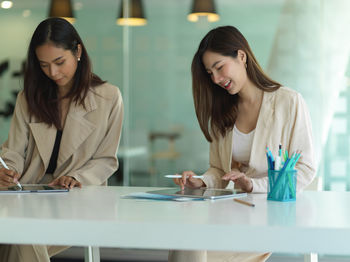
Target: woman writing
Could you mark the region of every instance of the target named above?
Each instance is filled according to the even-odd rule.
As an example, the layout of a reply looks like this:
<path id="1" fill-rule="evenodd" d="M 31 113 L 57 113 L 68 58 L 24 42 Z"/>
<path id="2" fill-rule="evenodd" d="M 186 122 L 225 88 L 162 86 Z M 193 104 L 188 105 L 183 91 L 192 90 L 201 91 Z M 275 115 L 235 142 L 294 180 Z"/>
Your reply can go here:
<path id="1" fill-rule="evenodd" d="M 62 186 L 67 188 L 80 187 L 84 185 L 105 185 L 107 180 L 118 168 L 116 154 L 122 129 L 123 107 L 122 97 L 118 88 L 103 81 L 93 73 L 89 57 L 82 41 L 74 27 L 64 19 L 56 18 L 49 18 L 40 23 L 33 34 L 28 50 L 24 79 L 24 90 L 19 93 L 9 133 L 8 139 L 2 146 L 1 156 L 9 169 L 0 166 L 0 186 L 5 187 L 13 185 L 18 181 L 24 184 L 45 184 Z M 0 245 L 0 261 L 49 261 L 49 257 L 66 248 L 63 247 L 23 245 Z"/>
<path id="2" fill-rule="evenodd" d="M 247 192 L 267 192 L 268 179 L 267 174 L 266 146 L 272 149 L 273 153 L 277 153 L 280 142 L 288 152 L 302 151 L 302 156 L 295 167 L 297 171 L 297 190 L 301 190 L 310 184 L 315 175 L 315 169 L 313 157 L 311 123 L 307 107 L 300 94 L 281 85 L 267 76 L 260 67 L 245 38 L 234 26 L 223 26 L 210 31 L 202 40 L 192 62 L 192 84 L 195 108 L 200 127 L 206 138 L 210 143 L 210 167 L 204 174 L 204 179 L 193 178 L 194 172 L 186 171 L 182 173 L 182 178 L 174 179 L 175 183 L 183 187 L 197 188 L 204 187 L 225 188 L 230 180 L 234 182 L 236 188 L 240 188 Z M 206 261 L 207 255 L 205 251 L 171 251 L 169 255 L 169 261 Z M 270 254 L 252 254 L 242 253 L 233 255 L 220 253 L 222 259 L 217 261 L 265 261 Z M 208 257 L 209 262 L 212 255 L 210 251 Z"/>

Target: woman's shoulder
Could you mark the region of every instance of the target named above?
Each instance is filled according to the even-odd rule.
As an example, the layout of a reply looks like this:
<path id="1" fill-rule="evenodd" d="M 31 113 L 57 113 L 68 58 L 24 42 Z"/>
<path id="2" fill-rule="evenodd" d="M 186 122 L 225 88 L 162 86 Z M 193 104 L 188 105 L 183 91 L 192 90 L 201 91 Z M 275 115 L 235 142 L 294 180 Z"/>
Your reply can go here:
<path id="1" fill-rule="evenodd" d="M 17 95 L 17 100 L 21 101 L 19 100 L 25 100 L 25 95 L 24 90 L 20 90 Z"/>
<path id="2" fill-rule="evenodd" d="M 121 96 L 120 91 L 118 87 L 107 82 L 104 83 L 99 85 L 98 85 L 92 88 L 93 91 L 97 94 L 103 97 L 108 98 L 114 97 L 117 96 Z"/>
<path id="3" fill-rule="evenodd" d="M 277 109 L 278 107 L 278 110 L 286 110 L 291 112 L 296 110 L 299 108 L 304 108 L 306 104 L 301 94 L 295 90 L 292 89 L 287 87 L 282 86 L 277 90 L 275 92 L 275 100 L 274 104 Z"/>
<path id="4" fill-rule="evenodd" d="M 290 88 L 289 87 L 281 86 L 280 88 L 276 90 L 276 95 L 280 97 L 284 97 L 291 98 L 300 96 L 300 95 L 297 91 Z"/>
<path id="5" fill-rule="evenodd" d="M 101 102 L 99 103 L 104 103 L 107 101 L 114 101 L 113 103 L 116 101 L 122 101 L 122 96 L 120 91 L 118 87 L 107 82 L 104 83 L 91 88 L 90 96 L 91 94 L 95 99 L 95 100 Z"/>
<path id="6" fill-rule="evenodd" d="M 303 99 L 301 94 L 295 90 L 292 89 L 284 86 L 281 86 L 278 90 L 274 91 L 276 92 L 276 97 L 277 101 L 286 102 L 288 102 L 294 104 L 299 103 L 299 101 Z"/>
<path id="7" fill-rule="evenodd" d="M 24 90 L 20 90 L 17 95 L 16 101 L 16 105 L 19 106 L 23 107 L 27 107 L 27 100 L 25 95 Z"/>

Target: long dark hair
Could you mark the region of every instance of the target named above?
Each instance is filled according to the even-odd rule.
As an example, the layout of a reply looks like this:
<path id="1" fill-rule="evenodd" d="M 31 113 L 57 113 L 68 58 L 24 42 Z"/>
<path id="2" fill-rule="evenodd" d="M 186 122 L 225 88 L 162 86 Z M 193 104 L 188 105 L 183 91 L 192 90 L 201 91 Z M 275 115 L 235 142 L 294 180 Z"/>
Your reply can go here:
<path id="1" fill-rule="evenodd" d="M 212 142 L 211 131 L 216 139 L 220 133 L 223 137 L 227 131 L 232 130 L 237 117 L 239 95 L 229 95 L 226 90 L 217 86 L 211 79 L 202 61 L 203 54 L 207 51 L 211 51 L 225 56 L 229 56 L 236 58 L 238 54 L 238 50 L 244 51 L 247 56 L 247 74 L 249 79 L 260 89 L 271 92 L 277 90 L 281 85 L 277 82 L 269 78 L 263 71 L 256 59 L 245 37 L 241 34 L 239 30 L 232 26 L 223 26 L 214 29 L 207 33 L 200 43 L 199 47 L 193 58 L 191 70 L 192 70 L 192 84 L 195 109 L 198 121 L 202 131 L 209 142 Z"/>
<path id="2" fill-rule="evenodd" d="M 53 125 L 58 129 L 62 128 L 58 109 L 59 101 L 57 94 L 57 84 L 45 75 L 41 68 L 35 52 L 38 47 L 46 43 L 50 42 L 57 46 L 66 50 L 70 50 L 75 55 L 78 50 L 78 44 L 80 44 L 82 53 L 74 76 L 74 80 L 72 88 L 63 98 L 70 98 L 72 102 L 85 106 L 84 101 L 90 88 L 98 85 L 104 83 L 98 76 L 92 73 L 92 66 L 88 54 L 82 41 L 79 35 L 73 26 L 67 20 L 60 18 L 48 18 L 40 23 L 35 30 L 31 39 L 28 50 L 24 76 L 24 92 L 28 105 L 28 109 L 31 116 L 35 116 L 38 120 L 48 124 L 49 126 Z"/>

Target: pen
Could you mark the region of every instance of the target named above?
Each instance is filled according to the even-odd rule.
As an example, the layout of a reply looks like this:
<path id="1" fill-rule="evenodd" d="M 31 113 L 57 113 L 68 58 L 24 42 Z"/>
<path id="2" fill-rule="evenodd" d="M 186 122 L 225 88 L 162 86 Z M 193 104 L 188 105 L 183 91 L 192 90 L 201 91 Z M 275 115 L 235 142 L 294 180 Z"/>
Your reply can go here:
<path id="1" fill-rule="evenodd" d="M 279 147 L 279 155 L 281 158 L 282 154 L 282 146 L 280 142 Z"/>
<path id="2" fill-rule="evenodd" d="M 182 175 L 166 175 L 163 177 L 170 178 L 182 178 Z M 191 176 L 194 178 L 203 178 L 203 176 L 193 175 L 195 176 Z"/>
<path id="3" fill-rule="evenodd" d="M 255 207 L 255 204 L 245 201 L 240 199 L 234 198 L 234 202 L 235 201 L 242 204 L 253 207 Z"/>
<path id="4" fill-rule="evenodd" d="M 4 168 L 5 168 L 9 170 L 11 170 L 9 168 L 2 158 L 0 156 L 0 161 Z M 22 186 L 21 185 L 17 180 L 16 184 L 21 190 L 22 188 Z"/>

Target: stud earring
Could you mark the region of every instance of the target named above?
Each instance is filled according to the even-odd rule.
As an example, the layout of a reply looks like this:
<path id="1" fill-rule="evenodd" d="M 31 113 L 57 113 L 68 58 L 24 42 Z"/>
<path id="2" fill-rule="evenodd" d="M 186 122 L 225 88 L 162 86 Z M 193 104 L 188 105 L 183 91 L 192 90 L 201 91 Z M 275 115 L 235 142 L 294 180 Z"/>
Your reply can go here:
<path id="1" fill-rule="evenodd" d="M 78 62 L 80 61 L 80 57 L 77 58 Z"/>

